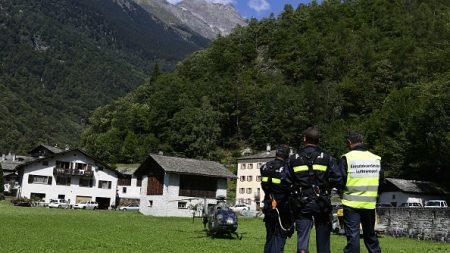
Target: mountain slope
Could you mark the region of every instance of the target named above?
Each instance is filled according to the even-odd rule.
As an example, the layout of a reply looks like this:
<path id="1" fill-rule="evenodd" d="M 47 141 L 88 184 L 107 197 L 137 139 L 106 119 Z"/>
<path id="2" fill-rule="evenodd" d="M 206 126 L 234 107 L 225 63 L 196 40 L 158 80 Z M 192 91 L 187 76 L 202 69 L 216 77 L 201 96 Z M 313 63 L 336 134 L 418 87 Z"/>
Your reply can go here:
<path id="1" fill-rule="evenodd" d="M 125 0 L 52 0 L 34 1 L 19 0 L 15 1 L 0 1 L 0 87 L 2 91 L 0 97 L 0 111 L 2 116 L 0 129 L 6 136 L 0 139 L 0 150 L 5 153 L 9 151 L 24 153 L 37 142 L 78 145 L 80 132 L 88 116 L 94 109 L 127 93 L 143 82 L 151 66 L 156 60 L 163 69 L 172 69 L 175 63 L 187 55 L 207 45 L 209 41 L 197 35 L 187 38 L 144 10 L 133 2 Z"/>
<path id="2" fill-rule="evenodd" d="M 356 1 L 324 1 L 320 4 L 301 5 L 295 9 L 288 5 L 280 16 L 250 22 L 249 26 L 240 28 L 228 36 L 216 39 L 207 49 L 196 52 L 179 64 L 173 73 L 160 75 L 155 81 L 142 86 L 125 97 L 97 110 L 90 119 L 89 125 L 83 135 L 83 143 L 89 151 L 107 160 L 138 162 L 149 152 L 162 151 L 190 157 L 202 157 L 210 159 L 221 159 L 234 151 L 247 147 L 257 150 L 269 143 L 273 145 L 285 143 L 295 147 L 302 145 L 302 132 L 311 123 L 321 128 L 321 146 L 337 157 L 347 152 L 344 136 L 348 131 L 356 129 L 364 132 L 366 146 L 382 157 L 386 176 L 435 181 L 449 187 L 450 175 L 450 71 L 450 1 L 381 1 L 361 0 Z"/>
<path id="3" fill-rule="evenodd" d="M 182 30 L 186 31 L 186 28 L 199 34 L 208 39 L 215 39 L 218 34 L 224 35 L 228 35 L 236 25 L 244 26 L 247 24 L 244 18 L 243 19 L 233 6 L 213 3 L 209 3 L 203 0 L 188 0 L 182 1 L 176 5 L 172 5 L 165 0 L 133 0 L 140 5 L 150 13 Z"/>

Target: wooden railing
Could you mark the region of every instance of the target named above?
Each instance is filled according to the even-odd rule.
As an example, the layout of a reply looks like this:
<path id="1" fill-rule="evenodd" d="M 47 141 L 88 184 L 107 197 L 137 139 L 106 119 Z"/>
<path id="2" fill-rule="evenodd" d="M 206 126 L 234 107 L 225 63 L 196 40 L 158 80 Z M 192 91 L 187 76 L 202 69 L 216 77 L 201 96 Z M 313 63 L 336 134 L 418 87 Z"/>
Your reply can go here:
<path id="1" fill-rule="evenodd" d="M 59 175 L 65 175 L 80 176 L 89 177 L 93 177 L 94 174 L 92 169 L 88 169 L 84 170 L 75 169 L 67 168 L 55 167 L 54 170 L 54 174 Z"/>

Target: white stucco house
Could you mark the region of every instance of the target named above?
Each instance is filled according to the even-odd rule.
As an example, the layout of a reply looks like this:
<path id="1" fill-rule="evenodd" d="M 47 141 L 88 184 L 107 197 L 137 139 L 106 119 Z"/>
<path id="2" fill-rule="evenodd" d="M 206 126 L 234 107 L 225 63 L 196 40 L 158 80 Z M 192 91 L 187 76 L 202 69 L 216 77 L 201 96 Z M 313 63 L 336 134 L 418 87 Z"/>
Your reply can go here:
<path id="1" fill-rule="evenodd" d="M 445 199 L 446 192 L 434 183 L 426 181 L 409 180 L 392 178 L 386 178 L 381 189 L 381 195 L 380 193 L 379 203 L 385 203 L 390 204 L 394 207 L 397 207 L 404 203 L 418 202 L 424 205 L 426 201 L 431 200 Z"/>
<path id="2" fill-rule="evenodd" d="M 216 204 L 216 196 L 227 196 L 227 179 L 234 179 L 235 175 L 228 170 L 221 164 L 216 162 L 182 158 L 151 154 L 146 159 L 139 167 L 136 171 L 134 175 L 142 178 L 142 187 L 140 201 L 140 212 L 146 215 L 187 217 L 193 215 L 193 210 L 189 207 L 202 205 L 204 201 L 208 204 Z"/>
<path id="3" fill-rule="evenodd" d="M 101 161 L 79 149 L 72 149 L 62 151 L 58 153 L 49 153 L 34 160 L 21 164 L 16 168 L 21 182 L 20 197 L 33 198 L 38 198 L 48 203 L 52 199 L 62 199 L 69 200 L 72 205 L 84 200 L 90 200 L 99 202 L 99 208 L 105 209 L 114 203 L 116 194 L 117 181 L 119 173 Z"/>
<path id="4" fill-rule="evenodd" d="M 142 182 L 142 176 L 135 176 L 134 173 L 140 165 L 132 164 L 122 164 L 117 166 L 116 170 L 119 172 L 117 191 L 122 203 L 139 203 L 141 194 Z"/>
<path id="5" fill-rule="evenodd" d="M 237 159 L 238 168 L 237 169 L 236 197 L 236 204 L 245 204 L 250 205 L 251 209 L 255 210 L 262 206 L 262 201 L 264 198 L 264 192 L 261 187 L 261 182 L 260 167 L 267 162 L 271 160 L 275 159 L 276 150 L 270 150 L 270 146 L 268 146 L 266 151 L 255 154 L 242 157 Z"/>

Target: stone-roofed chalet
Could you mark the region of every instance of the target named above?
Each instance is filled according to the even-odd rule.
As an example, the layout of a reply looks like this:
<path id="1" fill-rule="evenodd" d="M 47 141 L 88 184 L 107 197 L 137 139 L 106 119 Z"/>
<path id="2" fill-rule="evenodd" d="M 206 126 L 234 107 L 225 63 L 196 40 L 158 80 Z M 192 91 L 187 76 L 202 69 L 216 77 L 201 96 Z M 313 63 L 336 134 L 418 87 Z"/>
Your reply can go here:
<path id="1" fill-rule="evenodd" d="M 403 203 L 412 202 L 418 202 L 424 205 L 427 200 L 438 199 L 445 199 L 447 192 L 433 182 L 412 180 L 399 179 L 393 178 L 386 178 L 384 183 L 382 187 L 382 192 L 380 196 L 380 203 L 389 203 L 394 206 L 398 206 Z"/>
<path id="2" fill-rule="evenodd" d="M 118 179 L 118 184 L 117 188 L 118 194 L 120 199 L 123 204 L 128 203 L 139 203 L 141 189 L 142 183 L 142 177 L 137 177 L 133 175 L 139 166 L 139 164 L 118 164 L 115 169 L 119 172 Z"/>
<path id="3" fill-rule="evenodd" d="M 140 202 L 140 210 L 143 214 L 161 216 L 192 216 L 192 211 L 188 207 L 202 202 L 205 197 L 208 203 L 216 203 L 215 197 L 221 195 L 226 196 L 227 192 L 227 179 L 234 179 L 235 175 L 225 168 L 222 164 L 212 161 L 207 161 L 151 154 L 147 158 L 139 167 L 134 174 L 137 178 L 142 177 L 142 186 Z"/>
<path id="4" fill-rule="evenodd" d="M 40 144 L 31 150 L 29 153 L 32 157 L 39 158 L 45 157 L 50 155 L 62 152 L 64 150 L 57 147 L 49 146 L 51 145 Z"/>
<path id="5" fill-rule="evenodd" d="M 17 174 L 16 173 L 16 168 L 20 165 L 26 162 L 33 160 L 34 158 L 26 156 L 22 156 L 9 153 L 10 154 L 3 154 L 0 160 L 0 163 L 2 167 L 3 171 L 3 176 L 4 188 L 5 192 L 15 195 L 17 193 L 13 190 L 17 190 L 19 185 L 19 178 Z"/>

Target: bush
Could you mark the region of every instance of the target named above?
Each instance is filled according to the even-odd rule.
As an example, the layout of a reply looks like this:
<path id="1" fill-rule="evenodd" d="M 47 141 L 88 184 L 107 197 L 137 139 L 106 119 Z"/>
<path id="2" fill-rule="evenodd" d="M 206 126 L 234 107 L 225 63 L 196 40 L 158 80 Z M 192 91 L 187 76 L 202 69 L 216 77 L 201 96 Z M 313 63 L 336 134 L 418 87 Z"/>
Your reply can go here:
<path id="1" fill-rule="evenodd" d="M 24 197 L 21 197 L 17 198 L 10 199 L 12 200 L 10 201 L 13 205 L 18 206 L 31 206 L 31 205 L 32 200 L 29 199 Z"/>

